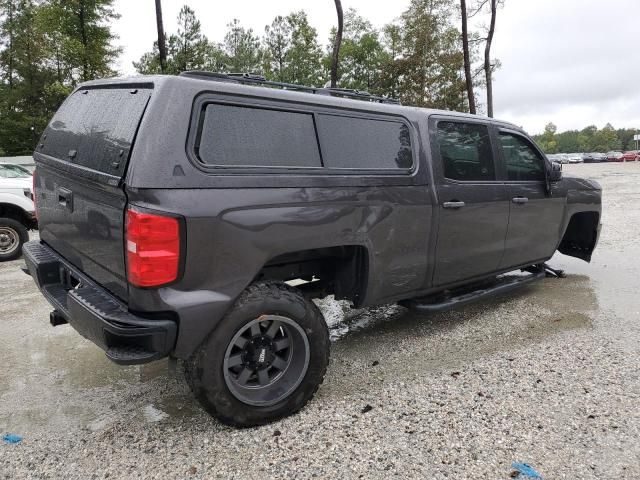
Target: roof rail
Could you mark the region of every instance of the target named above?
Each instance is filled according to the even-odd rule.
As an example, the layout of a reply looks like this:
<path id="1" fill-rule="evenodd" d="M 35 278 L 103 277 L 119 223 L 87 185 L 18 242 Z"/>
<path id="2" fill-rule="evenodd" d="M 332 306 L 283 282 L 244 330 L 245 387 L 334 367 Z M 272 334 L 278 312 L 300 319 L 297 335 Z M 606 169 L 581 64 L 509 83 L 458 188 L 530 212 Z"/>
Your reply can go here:
<path id="1" fill-rule="evenodd" d="M 223 73 L 195 70 L 181 72 L 179 76 L 193 77 L 215 81 L 237 83 L 248 85 L 254 85 L 298 91 L 308 93 L 348 98 L 363 100 L 371 102 L 400 105 L 398 100 L 382 96 L 373 95 L 365 91 L 361 91 L 341 88 L 321 88 L 267 80 L 264 76 L 246 73 Z"/>

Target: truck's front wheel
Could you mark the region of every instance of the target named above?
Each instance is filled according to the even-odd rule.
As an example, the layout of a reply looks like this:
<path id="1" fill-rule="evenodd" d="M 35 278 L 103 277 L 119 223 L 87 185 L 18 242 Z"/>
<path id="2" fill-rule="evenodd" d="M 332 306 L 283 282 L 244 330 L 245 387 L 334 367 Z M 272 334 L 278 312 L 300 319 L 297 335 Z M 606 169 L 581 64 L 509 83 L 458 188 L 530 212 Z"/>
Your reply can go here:
<path id="1" fill-rule="evenodd" d="M 188 362 L 185 369 L 188 382 L 199 401 L 208 411 L 225 423 L 240 426 L 249 426 L 263 424 L 296 412 L 306 404 L 322 382 L 328 364 L 329 348 L 329 336 L 327 326 L 320 311 L 296 289 L 279 282 L 265 282 L 252 285 L 243 292 L 231 310 Z"/>
<path id="2" fill-rule="evenodd" d="M 22 246 L 28 239 L 28 232 L 25 226 L 18 221 L 11 218 L 0 218 L 0 261 L 6 261 L 18 258 L 21 254 Z"/>

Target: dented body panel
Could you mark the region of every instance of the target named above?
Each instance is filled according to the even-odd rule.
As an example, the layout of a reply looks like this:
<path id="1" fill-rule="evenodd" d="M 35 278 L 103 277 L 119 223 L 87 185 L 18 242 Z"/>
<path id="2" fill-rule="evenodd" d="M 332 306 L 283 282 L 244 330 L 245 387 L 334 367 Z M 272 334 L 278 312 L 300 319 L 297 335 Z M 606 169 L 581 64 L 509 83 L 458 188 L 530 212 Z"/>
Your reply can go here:
<path id="1" fill-rule="evenodd" d="M 180 302 L 181 327 L 179 332 L 177 354 L 186 354 L 180 347 L 206 335 L 213 321 L 221 316 L 240 293 L 254 280 L 269 261 L 286 253 L 352 245 L 365 247 L 367 268 L 363 273 L 364 294 L 358 303 L 362 305 L 385 303 L 420 292 L 429 284 L 428 275 L 430 268 L 428 249 L 432 234 L 432 209 L 425 187 L 382 187 L 374 190 L 358 187 L 346 187 L 338 189 L 320 188 L 236 190 L 213 189 L 197 191 L 187 190 L 156 190 L 143 192 L 144 200 L 130 193 L 130 201 L 147 208 L 168 210 L 175 213 L 189 211 L 186 234 L 189 244 L 184 269 L 187 273 L 178 284 L 155 291 L 129 289 L 129 307 L 137 311 L 158 311 L 175 308 L 175 302 Z"/>

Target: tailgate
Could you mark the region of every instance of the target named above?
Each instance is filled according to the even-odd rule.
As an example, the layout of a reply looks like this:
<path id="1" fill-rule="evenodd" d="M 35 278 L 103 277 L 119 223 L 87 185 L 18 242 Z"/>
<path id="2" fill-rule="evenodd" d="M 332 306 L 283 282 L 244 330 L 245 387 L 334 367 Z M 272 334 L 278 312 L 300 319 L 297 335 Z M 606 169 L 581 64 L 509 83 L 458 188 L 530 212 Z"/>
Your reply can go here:
<path id="1" fill-rule="evenodd" d="M 151 89 L 115 88 L 81 89 L 70 96 L 58 111 L 45 131 L 34 157 L 37 165 L 36 184 L 36 201 L 41 239 L 64 258 L 85 274 L 123 300 L 127 300 L 127 288 L 124 249 L 124 213 L 127 201 L 121 180 L 124 175 L 137 130 L 151 93 Z"/>

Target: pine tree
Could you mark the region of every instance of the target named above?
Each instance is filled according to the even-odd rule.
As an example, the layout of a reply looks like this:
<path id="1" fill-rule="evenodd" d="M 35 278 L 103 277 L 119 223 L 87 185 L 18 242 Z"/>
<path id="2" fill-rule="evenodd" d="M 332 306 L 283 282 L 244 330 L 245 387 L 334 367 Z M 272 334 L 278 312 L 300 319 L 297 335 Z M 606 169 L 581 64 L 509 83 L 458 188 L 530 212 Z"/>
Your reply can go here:
<path id="1" fill-rule="evenodd" d="M 323 86 L 326 81 L 326 76 L 323 70 L 322 61 L 322 49 L 318 41 L 317 30 L 310 25 L 306 12 L 302 11 L 298 11 L 287 16 L 287 20 L 292 30 L 291 37 L 291 46 L 288 53 L 288 63 L 285 69 L 285 77 L 289 82 L 298 84 L 316 86 Z"/>
<path id="2" fill-rule="evenodd" d="M 265 27 L 265 35 L 263 40 L 265 57 L 265 73 L 268 78 L 283 82 L 288 81 L 285 75 L 285 70 L 289 61 L 288 56 L 292 41 L 292 28 L 287 18 L 281 16 L 277 16 L 270 25 Z"/>
<path id="3" fill-rule="evenodd" d="M 19 155 L 33 150 L 36 140 L 47 121 L 47 111 L 45 99 L 47 83 L 52 80 L 50 71 L 43 67 L 47 63 L 45 38 L 41 29 L 41 23 L 39 19 L 39 3 L 33 0 L 19 0 L 15 2 L 6 2 L 4 6 L 8 8 L 15 8 L 5 19 L 2 30 L 7 32 L 11 40 L 10 53 L 2 58 L 7 74 L 7 80 L 0 105 L 0 147 L 9 155 Z"/>
<path id="4" fill-rule="evenodd" d="M 114 0 L 49 0 L 44 8 L 45 27 L 46 31 L 56 35 L 61 49 L 60 55 L 61 63 L 65 63 L 68 76 L 67 80 L 74 84 L 92 79 L 112 76 L 116 73 L 112 67 L 122 49 L 112 46 L 117 38 L 111 29 L 110 23 L 119 18 L 113 7 Z"/>
<path id="5" fill-rule="evenodd" d="M 262 70 L 262 53 L 259 38 L 254 34 L 252 29 L 246 29 L 242 27 L 238 19 L 235 19 L 227 25 L 228 30 L 224 39 L 224 50 L 227 56 L 227 68 L 229 72 L 244 73 L 260 73 Z"/>
<path id="6" fill-rule="evenodd" d="M 176 35 L 172 35 L 169 40 L 169 51 L 172 52 L 172 58 L 173 70 L 177 73 L 184 71 L 203 68 L 205 64 L 209 45 L 207 38 L 201 33 L 201 23 L 197 18 L 194 11 L 185 4 L 180 11 L 178 17 L 178 30 Z"/>
<path id="7" fill-rule="evenodd" d="M 340 52 L 340 57 L 338 75 L 341 87 L 376 93 L 384 93 L 382 82 L 382 67 L 388 63 L 391 54 L 385 51 L 378 32 L 369 21 L 360 16 L 355 9 L 349 9 L 345 14 L 344 30 Z"/>
<path id="8" fill-rule="evenodd" d="M 468 105 L 465 97 L 464 66 L 460 33 L 451 23 L 451 13 L 454 7 L 452 0 L 411 0 L 409 7 L 403 14 L 401 18 L 402 39 L 401 43 L 402 57 L 399 63 L 399 80 L 398 90 L 403 104 L 462 111 L 466 110 Z"/>
<path id="9" fill-rule="evenodd" d="M 0 0 L 0 148 L 6 155 L 19 155 L 32 153 L 36 142 L 52 115 L 77 82 L 113 74 L 112 65 L 120 50 L 110 44 L 115 38 L 107 23 L 117 17 L 111 6 L 114 0 Z"/>
<path id="10" fill-rule="evenodd" d="M 164 73 L 176 75 L 183 71 L 200 69 L 217 71 L 224 69 L 224 61 L 220 47 L 210 42 L 201 30 L 201 23 L 198 19 L 194 10 L 186 5 L 181 8 L 177 18 L 178 27 L 177 33 L 169 35 L 167 42 L 167 57 Z M 157 40 L 153 44 L 152 51 L 144 53 L 138 62 L 133 62 L 133 66 L 140 74 L 156 74 L 163 73 L 160 58 L 160 54 Z"/>

